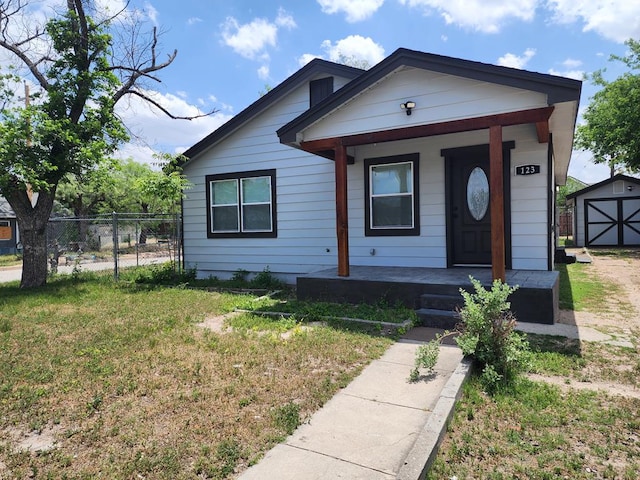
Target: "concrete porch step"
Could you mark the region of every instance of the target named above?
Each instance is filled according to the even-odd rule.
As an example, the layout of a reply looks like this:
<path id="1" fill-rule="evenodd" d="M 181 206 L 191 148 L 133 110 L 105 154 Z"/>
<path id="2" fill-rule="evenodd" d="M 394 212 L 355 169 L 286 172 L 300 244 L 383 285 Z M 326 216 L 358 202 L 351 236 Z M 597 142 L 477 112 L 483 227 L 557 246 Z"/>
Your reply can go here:
<path id="1" fill-rule="evenodd" d="M 419 308 L 416 312 L 421 326 L 444 329 L 452 331 L 460 320 L 460 316 L 458 312 L 451 310 L 446 310 L 427 308 Z"/>
<path id="2" fill-rule="evenodd" d="M 420 304 L 421 308 L 438 310 L 453 311 L 464 306 L 464 301 L 462 297 L 459 293 L 454 295 L 448 294 L 425 293 L 420 296 Z"/>

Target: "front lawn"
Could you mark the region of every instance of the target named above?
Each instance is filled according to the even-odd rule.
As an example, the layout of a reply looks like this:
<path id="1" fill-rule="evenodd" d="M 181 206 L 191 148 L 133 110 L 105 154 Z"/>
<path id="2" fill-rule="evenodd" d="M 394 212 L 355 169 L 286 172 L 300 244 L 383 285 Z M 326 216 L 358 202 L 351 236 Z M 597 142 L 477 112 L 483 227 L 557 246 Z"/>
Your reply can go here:
<path id="1" fill-rule="evenodd" d="M 196 325 L 206 318 L 223 314 L 246 301 L 246 296 L 176 288 L 152 288 L 113 283 L 108 276 L 84 274 L 77 277 L 56 277 L 44 288 L 26 292 L 14 286 L 0 285 L 0 478 L 130 479 L 134 478 L 179 479 L 225 478 L 257 461 L 265 451 L 278 442 L 360 372 L 366 364 L 383 353 L 392 341 L 340 326 L 301 326 L 289 319 L 282 328 L 248 328 L 246 315 L 234 330 L 218 334 Z M 53 448 L 34 453 L 19 446 L 27 438 L 38 439 L 39 435 L 55 439 Z"/>
<path id="2" fill-rule="evenodd" d="M 533 351 L 532 370 L 535 376 L 521 378 L 514 387 L 490 396 L 485 393 L 477 377 L 473 376 L 466 386 L 428 479 L 486 479 L 495 480 L 518 479 L 548 480 L 555 479 L 608 479 L 635 480 L 640 478 L 640 396 L 637 392 L 640 376 L 639 347 L 629 348 L 542 335 L 527 335 Z M 560 307 L 605 315 L 613 308 L 632 311 L 618 301 L 619 286 L 598 277 L 589 264 L 560 265 Z"/>

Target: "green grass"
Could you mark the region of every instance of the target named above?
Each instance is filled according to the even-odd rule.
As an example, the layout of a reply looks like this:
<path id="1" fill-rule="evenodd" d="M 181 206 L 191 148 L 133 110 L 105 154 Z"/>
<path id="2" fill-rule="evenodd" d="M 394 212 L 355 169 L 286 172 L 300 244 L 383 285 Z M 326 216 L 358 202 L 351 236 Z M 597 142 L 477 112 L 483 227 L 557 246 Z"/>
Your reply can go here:
<path id="1" fill-rule="evenodd" d="M 465 386 L 462 398 L 457 406 L 448 432 L 427 479 L 489 479 L 591 479 L 595 478 L 630 480 L 640 478 L 640 400 L 635 396 L 611 395 L 597 390 L 601 384 L 613 384 L 619 390 L 636 391 L 640 383 L 640 364 L 638 346 L 631 348 L 550 336 L 528 334 L 527 338 L 532 350 L 532 372 L 548 377 L 548 381 L 534 381 L 522 376 L 512 389 L 504 389 L 491 397 L 484 392 L 476 371 Z M 604 315 L 614 309 L 627 308 L 616 300 L 622 288 L 597 277 L 590 265 L 572 264 L 557 266 L 560 273 L 560 307 L 568 309 L 581 310 Z M 639 250 L 619 251 L 600 250 L 592 253 L 625 258 L 637 257 Z M 573 389 L 576 382 L 588 387 L 592 383 L 597 384 L 591 389 Z"/>
<path id="2" fill-rule="evenodd" d="M 136 478 L 172 479 L 225 478 L 251 464 L 350 381 L 372 359 L 381 355 L 392 340 L 351 329 L 315 325 L 304 329 L 299 321 L 260 318 L 246 313 L 237 329 L 221 335 L 195 325 L 205 318 L 220 315 L 247 301 L 248 296 L 181 288 L 163 288 L 124 282 L 114 285 L 109 275 L 85 274 L 54 278 L 42 289 L 25 291 L 11 285 L 0 285 L 0 460 L 15 478 L 123 479 Z M 11 432 L 23 433 L 54 429 L 58 443 L 55 449 L 35 455 L 18 450 L 9 440 Z"/>
<path id="3" fill-rule="evenodd" d="M 320 321 L 330 319 L 337 319 L 350 318 L 393 323 L 402 323 L 408 320 L 415 321 L 417 317 L 414 310 L 400 305 L 391 306 L 384 302 L 372 305 L 366 304 L 341 304 L 337 303 L 301 301 L 290 298 L 281 298 L 263 297 L 258 300 L 250 299 L 241 305 L 242 308 L 254 311 L 264 311 L 293 314 L 300 320 L 309 321 Z"/>
<path id="4" fill-rule="evenodd" d="M 477 377 L 473 377 L 465 386 L 462 400 L 458 404 L 446 438 L 427 479 L 439 479 L 456 477 L 460 480 L 476 478 L 491 479 L 584 479 L 603 478 L 633 480 L 640 476 L 640 444 L 638 440 L 640 400 L 609 396 L 589 391 L 563 393 L 559 387 L 542 382 L 533 382 L 522 378 L 511 390 L 501 392 L 491 397 L 485 394 Z"/>
<path id="5" fill-rule="evenodd" d="M 23 259 L 19 256 L 14 254 L 9 254 L 7 255 L 0 255 L 0 267 L 13 266 L 21 265 Z"/>
<path id="6" fill-rule="evenodd" d="M 591 272 L 592 266 L 589 264 L 575 263 L 566 265 L 557 265 L 556 268 L 559 272 L 560 276 L 559 293 L 559 305 L 561 309 L 580 311 L 586 310 L 599 313 L 605 312 L 610 304 L 610 299 L 616 297 L 621 291 L 620 286 L 597 277 Z"/>

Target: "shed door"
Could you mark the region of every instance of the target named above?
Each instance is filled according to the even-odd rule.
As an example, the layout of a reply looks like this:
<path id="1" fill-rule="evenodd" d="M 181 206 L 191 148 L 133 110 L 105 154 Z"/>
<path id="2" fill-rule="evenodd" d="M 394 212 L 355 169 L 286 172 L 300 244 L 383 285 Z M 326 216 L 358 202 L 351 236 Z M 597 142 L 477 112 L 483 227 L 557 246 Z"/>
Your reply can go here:
<path id="1" fill-rule="evenodd" d="M 585 200 L 585 234 L 587 246 L 640 246 L 640 196 L 631 198 L 605 199 L 595 199 Z"/>

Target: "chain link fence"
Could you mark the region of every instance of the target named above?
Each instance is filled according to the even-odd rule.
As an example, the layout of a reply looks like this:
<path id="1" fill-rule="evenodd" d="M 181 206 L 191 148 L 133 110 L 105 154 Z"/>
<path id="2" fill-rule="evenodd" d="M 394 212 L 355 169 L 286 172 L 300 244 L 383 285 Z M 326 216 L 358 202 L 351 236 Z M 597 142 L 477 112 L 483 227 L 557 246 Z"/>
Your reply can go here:
<path id="1" fill-rule="evenodd" d="M 70 217 L 53 218 L 48 222 L 47 239 L 49 266 L 51 272 L 70 273 L 75 269 L 88 270 L 112 270 L 116 280 L 121 268 L 136 266 L 163 263 L 171 261 L 176 271 L 180 271 L 182 267 L 182 247 L 181 216 L 172 214 L 135 214 L 114 212 L 113 214 L 82 218 Z"/>

